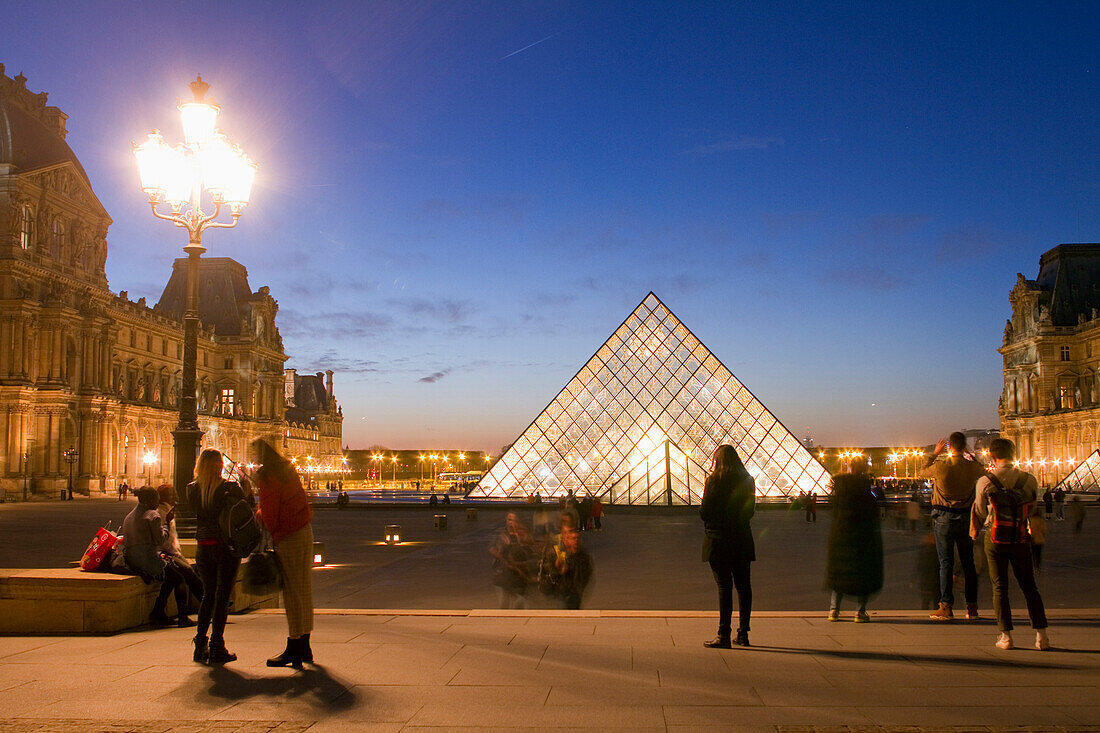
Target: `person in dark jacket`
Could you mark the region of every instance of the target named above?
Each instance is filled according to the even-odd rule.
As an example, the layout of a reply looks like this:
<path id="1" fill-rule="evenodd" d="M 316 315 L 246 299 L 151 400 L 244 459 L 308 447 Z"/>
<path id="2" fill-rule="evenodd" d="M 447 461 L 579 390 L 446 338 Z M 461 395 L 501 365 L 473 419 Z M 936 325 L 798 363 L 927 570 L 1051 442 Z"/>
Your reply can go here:
<path id="1" fill-rule="evenodd" d="M 714 471 L 706 478 L 700 513 L 705 527 L 704 558 L 710 564 L 719 592 L 719 616 L 718 637 L 703 644 L 711 648 L 731 648 L 733 591 L 736 586 L 738 598 L 739 624 L 734 642 L 742 646 L 749 646 L 748 636 L 752 599 L 750 568 L 756 557 L 750 522 L 755 510 L 755 484 L 732 445 L 719 445 L 713 456 Z"/>
<path id="2" fill-rule="evenodd" d="M 832 592 L 828 621 L 839 621 L 840 604 L 844 595 L 855 595 L 859 606 L 854 620 L 858 623 L 870 622 L 866 607 L 869 596 L 881 589 L 883 582 L 883 551 L 878 507 L 865 459 L 857 457 L 850 461 L 847 474 L 835 475 L 832 485 L 833 518 L 828 542 L 827 555 L 826 585 Z"/>
<path id="3" fill-rule="evenodd" d="M 212 664 L 223 664 L 236 660 L 236 655 L 227 650 L 224 641 L 224 631 L 227 621 L 228 607 L 241 561 L 228 547 L 220 525 L 221 512 L 233 502 L 245 499 L 244 492 L 238 483 L 222 480 L 223 458 L 219 450 L 203 450 L 196 464 L 195 479 L 184 489 L 188 504 L 194 508 L 196 516 L 196 563 L 204 588 L 194 641 L 194 661 Z"/>
<path id="4" fill-rule="evenodd" d="M 269 668 L 291 666 L 300 669 L 304 662 L 314 662 L 309 638 L 313 628 L 313 605 L 311 581 L 314 536 L 311 523 L 313 511 L 294 466 L 265 441 L 256 439 L 251 446 L 258 465 L 254 477 L 260 504 L 259 517 L 266 530 L 270 533 L 283 580 L 282 590 L 288 628 L 287 644 L 283 652 L 267 660 Z"/>

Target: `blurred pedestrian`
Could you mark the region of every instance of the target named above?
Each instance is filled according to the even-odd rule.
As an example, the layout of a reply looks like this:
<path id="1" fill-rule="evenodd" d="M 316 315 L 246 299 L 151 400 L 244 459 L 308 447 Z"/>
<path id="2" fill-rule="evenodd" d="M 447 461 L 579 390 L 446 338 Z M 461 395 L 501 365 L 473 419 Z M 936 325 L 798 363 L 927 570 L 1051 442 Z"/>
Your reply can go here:
<path id="1" fill-rule="evenodd" d="M 906 514 L 909 524 L 909 528 L 911 532 L 915 532 L 920 521 L 922 508 L 922 498 L 920 492 L 915 490 L 910 495 L 906 504 Z"/>
<path id="2" fill-rule="evenodd" d="M 294 466 L 264 440 L 255 440 L 251 446 L 257 467 L 253 476 L 259 499 L 259 517 L 272 538 L 275 552 L 283 578 L 283 595 L 288 631 L 287 643 L 283 652 L 267 661 L 268 667 L 302 667 L 303 662 L 313 663 L 310 635 L 313 629 L 313 605 L 311 581 L 314 537 L 311 523 L 313 511 Z"/>
<path id="3" fill-rule="evenodd" d="M 1050 521 L 1052 517 L 1053 509 L 1053 493 L 1049 487 L 1046 487 L 1042 497 L 1044 508 L 1044 516 L 1045 520 Z"/>
<path id="4" fill-rule="evenodd" d="M 736 586 L 738 598 L 739 624 L 733 643 L 748 647 L 752 598 L 750 564 L 756 559 L 754 542 L 751 530 L 751 519 L 755 510 L 755 483 L 731 445 L 719 445 L 713 454 L 713 469 L 705 482 L 700 512 L 704 527 L 703 560 L 709 563 L 718 588 L 719 602 L 719 621 L 717 637 L 703 644 L 711 648 L 731 648 L 732 626 L 733 591 Z"/>
<path id="5" fill-rule="evenodd" d="M 834 476 L 832 487 L 832 520 L 827 551 L 826 585 L 832 592 L 828 621 L 838 621 L 843 595 L 855 595 L 858 605 L 854 621 L 862 623 L 871 621 L 865 609 L 870 595 L 880 590 L 883 584 L 883 553 L 878 503 L 873 491 L 865 459 L 858 457 L 850 460 L 847 473 Z"/>
<path id="6" fill-rule="evenodd" d="M 534 542 L 530 532 L 525 525 L 513 511 L 506 514 L 506 523 L 489 552 L 493 558 L 492 567 L 492 582 L 498 591 L 499 607 L 503 609 L 517 609 L 526 607 L 526 591 L 534 575 L 535 553 Z"/>
<path id="7" fill-rule="evenodd" d="M 580 532 L 574 528 L 567 528 L 562 530 L 560 549 L 555 558 L 555 570 L 557 577 L 556 588 L 565 609 L 580 609 L 583 594 L 591 579 L 594 567 L 591 556 L 582 548 Z"/>
<path id="8" fill-rule="evenodd" d="M 1055 517 L 1057 521 L 1065 521 L 1065 490 L 1059 485 L 1053 490 L 1053 497 L 1055 509 Z"/>
<path id="9" fill-rule="evenodd" d="M 934 532 L 929 531 L 922 536 L 917 552 L 916 566 L 914 572 L 914 580 L 910 587 L 917 587 L 919 594 L 919 609 L 924 610 L 937 608 L 940 596 L 939 577 L 939 563 Z"/>
<path id="10" fill-rule="evenodd" d="M 967 607 L 967 619 L 978 620 L 977 595 L 977 574 L 974 562 L 974 550 L 969 531 L 970 512 L 975 498 L 975 484 L 985 473 L 984 466 L 967 454 L 967 438 L 962 432 L 954 432 L 946 439 L 939 440 L 934 450 L 918 473 L 920 477 L 933 479 L 932 509 L 931 513 L 940 567 L 940 583 L 941 595 L 938 609 L 930 615 L 931 620 L 947 622 L 954 620 L 954 558 L 957 549 L 964 576 L 964 595 Z M 950 446 L 951 451 L 948 458 L 942 462 L 936 460 Z"/>
<path id="11" fill-rule="evenodd" d="M 597 496 L 592 498 L 591 515 L 595 531 L 602 531 L 603 504 Z"/>
<path id="12" fill-rule="evenodd" d="M 228 608 L 241 560 L 230 550 L 223 535 L 220 520 L 222 511 L 233 502 L 245 499 L 245 495 L 239 483 L 223 480 L 223 456 L 218 450 L 206 449 L 200 454 L 195 470 L 195 479 L 185 487 L 186 503 L 196 509 L 196 565 L 204 587 L 194 642 L 194 661 L 212 664 L 223 664 L 236 660 L 237 656 L 227 650 L 224 641 L 224 630 L 227 622 Z M 210 630 L 209 643 L 206 637 Z"/>
<path id="13" fill-rule="evenodd" d="M 1085 516 L 1085 508 L 1079 497 L 1075 495 L 1071 498 L 1070 508 L 1073 525 L 1074 534 L 1081 533 Z"/>
<path id="14" fill-rule="evenodd" d="M 1032 626 L 1036 631 L 1035 648 L 1044 650 L 1050 647 L 1044 605 L 1034 578 L 1029 518 L 1038 514 L 1037 497 L 1037 482 L 1034 476 L 1014 467 L 1015 445 L 1009 439 L 999 438 L 992 440 L 989 449 L 994 462 L 992 471 L 978 481 L 978 497 L 973 506 L 969 534 L 976 540 L 985 529 L 984 544 L 993 591 L 993 606 L 1000 633 L 995 645 L 1004 651 L 1013 647 L 1011 633 L 1013 627 L 1008 589 L 1008 569 L 1010 565 L 1024 596 Z"/>

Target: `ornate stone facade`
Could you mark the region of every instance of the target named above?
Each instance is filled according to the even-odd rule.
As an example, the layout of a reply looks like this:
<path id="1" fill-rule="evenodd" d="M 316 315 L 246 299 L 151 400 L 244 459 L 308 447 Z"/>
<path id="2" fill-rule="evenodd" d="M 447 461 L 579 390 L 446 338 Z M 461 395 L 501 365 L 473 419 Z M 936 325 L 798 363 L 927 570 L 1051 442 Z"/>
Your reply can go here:
<path id="1" fill-rule="evenodd" d="M 1004 390 L 999 403 L 1000 433 L 1017 444 L 1020 461 L 1031 461 L 1031 470 L 1047 483 L 1055 483 L 1100 445 L 1100 249 L 1100 244 L 1062 244 L 1041 255 L 1038 278 L 1030 280 L 1019 274 L 1009 297 L 1013 317 L 1006 322 L 1002 346 Z"/>
<path id="2" fill-rule="evenodd" d="M 156 307 L 109 290 L 104 268 L 110 218 L 96 196 L 84 170 L 64 140 L 66 115 L 46 104 L 46 94 L 27 91 L 23 77 L 8 78 L 0 64 L 0 494 L 19 495 L 23 490 L 56 495 L 67 483 L 70 468 L 62 453 L 72 447 L 80 451 L 72 472 L 77 493 L 111 492 L 122 479 L 133 485 L 171 481 L 173 470 L 172 430 L 177 424 L 183 346 L 182 303 L 185 276 L 184 259 L 179 259 Z M 225 258 L 204 258 L 201 271 L 198 382 L 200 426 L 205 432 L 203 447 L 215 447 L 243 462 L 248 441 L 262 436 L 289 450 L 291 430 L 283 391 L 286 356 L 275 320 L 279 306 L 266 287 L 251 291 L 244 266 Z M 340 450 L 342 415 L 331 393 L 331 372 L 327 401 L 312 430 L 295 439 L 295 451 L 313 442 L 313 456 Z"/>

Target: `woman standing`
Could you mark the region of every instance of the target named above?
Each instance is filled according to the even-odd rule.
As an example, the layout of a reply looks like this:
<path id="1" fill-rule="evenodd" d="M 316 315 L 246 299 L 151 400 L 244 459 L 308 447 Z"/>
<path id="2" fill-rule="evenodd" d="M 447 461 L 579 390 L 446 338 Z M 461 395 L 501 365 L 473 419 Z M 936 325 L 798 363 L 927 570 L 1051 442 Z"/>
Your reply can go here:
<path id="1" fill-rule="evenodd" d="M 720 445 L 713 454 L 713 471 L 706 479 L 700 512 L 705 528 L 705 535 L 703 559 L 709 562 L 719 590 L 719 617 L 718 636 L 703 645 L 712 648 L 731 648 L 731 633 L 733 590 L 736 586 L 738 598 L 739 624 L 734 642 L 742 646 L 749 646 L 748 636 L 752 599 L 750 575 L 751 562 L 755 560 L 755 549 L 750 523 L 755 510 L 755 483 L 731 445 Z"/>
<path id="2" fill-rule="evenodd" d="M 226 481 L 222 478 L 223 458 L 219 450 L 207 449 L 200 454 L 195 471 L 195 480 L 185 487 L 185 497 L 196 513 L 196 563 L 204 588 L 199 610 L 193 661 L 213 664 L 222 664 L 236 660 L 237 656 L 226 649 L 224 639 L 229 604 L 239 568 L 240 561 L 227 545 L 219 521 L 224 508 L 233 502 L 244 499 L 244 492 L 236 482 Z M 211 630 L 208 644 L 207 630 Z"/>
<path id="3" fill-rule="evenodd" d="M 838 621 L 841 601 L 845 594 L 856 596 L 859 606 L 854 620 L 858 623 L 870 622 L 866 607 L 869 596 L 881 589 L 883 582 L 883 551 L 878 508 L 866 462 L 861 456 L 850 461 L 847 474 L 837 475 L 833 480 L 832 493 L 833 519 L 828 542 L 826 585 L 832 592 L 828 621 Z"/>
<path id="4" fill-rule="evenodd" d="M 313 565 L 313 533 L 311 525 L 312 509 L 296 470 L 265 441 L 257 440 L 251 444 L 258 465 L 254 477 L 259 499 L 259 518 L 272 537 L 275 551 L 283 577 L 283 595 L 288 627 L 287 645 L 282 653 L 266 661 L 269 667 L 291 666 L 301 669 L 303 662 L 313 662 L 313 655 L 309 640 L 313 625 L 313 605 L 310 573 Z"/>

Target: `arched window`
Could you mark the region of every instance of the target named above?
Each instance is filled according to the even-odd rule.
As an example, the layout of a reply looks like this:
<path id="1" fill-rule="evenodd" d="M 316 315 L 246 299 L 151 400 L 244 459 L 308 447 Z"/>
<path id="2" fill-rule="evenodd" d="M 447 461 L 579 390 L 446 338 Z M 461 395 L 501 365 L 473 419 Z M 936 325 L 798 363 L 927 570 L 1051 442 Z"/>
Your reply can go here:
<path id="1" fill-rule="evenodd" d="M 54 220 L 51 241 L 51 246 L 50 250 L 51 256 L 55 259 L 60 259 L 65 246 L 65 227 L 61 219 L 58 218 Z"/>
<path id="2" fill-rule="evenodd" d="M 29 250 L 33 242 L 34 232 L 34 222 L 33 211 L 29 205 L 23 205 L 22 210 L 20 229 L 20 245 L 23 250 Z"/>

